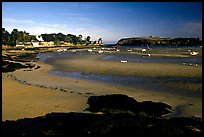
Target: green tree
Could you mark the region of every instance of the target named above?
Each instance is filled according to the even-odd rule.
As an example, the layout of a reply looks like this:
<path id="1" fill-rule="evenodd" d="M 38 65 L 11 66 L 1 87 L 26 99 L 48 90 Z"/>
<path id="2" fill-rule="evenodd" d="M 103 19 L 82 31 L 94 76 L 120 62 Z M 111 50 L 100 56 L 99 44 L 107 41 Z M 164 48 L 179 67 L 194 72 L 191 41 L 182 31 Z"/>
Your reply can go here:
<path id="1" fill-rule="evenodd" d="M 25 40 L 26 38 L 26 42 L 31 42 L 31 37 L 28 32 L 27 34 L 26 32 Z"/>
<path id="2" fill-rule="evenodd" d="M 104 44 L 102 42 L 102 38 L 100 38 L 99 37 L 98 42 L 99 45 Z"/>
<path id="3" fill-rule="evenodd" d="M 90 45 L 90 41 L 91 37 L 89 36 L 87 36 L 86 41 L 87 46 L 89 43 Z"/>
<path id="4" fill-rule="evenodd" d="M 16 46 L 16 45 L 19 41 L 19 36 L 18 29 L 13 29 L 13 32 L 12 30 L 11 35 L 9 43 L 10 46 Z"/>
<path id="5" fill-rule="evenodd" d="M 59 39 L 55 38 L 54 41 L 54 45 L 59 46 L 62 44 L 60 42 Z"/>
<path id="6" fill-rule="evenodd" d="M 79 44 L 79 41 L 78 36 L 77 38 L 76 36 L 72 38 L 72 42 L 75 46 L 78 42 Z"/>
<path id="7" fill-rule="evenodd" d="M 60 41 L 64 41 L 65 39 L 65 35 L 61 33 L 57 33 L 59 34 L 56 34 L 56 38 Z"/>
<path id="8" fill-rule="evenodd" d="M 4 45 L 8 45 L 9 39 L 10 39 L 10 35 L 8 31 L 5 30 L 5 28 L 2 28 L 2 44 Z"/>
<path id="9" fill-rule="evenodd" d="M 83 35 L 82 37 L 81 33 L 78 37 L 78 38 L 81 43 L 82 39 Z"/>

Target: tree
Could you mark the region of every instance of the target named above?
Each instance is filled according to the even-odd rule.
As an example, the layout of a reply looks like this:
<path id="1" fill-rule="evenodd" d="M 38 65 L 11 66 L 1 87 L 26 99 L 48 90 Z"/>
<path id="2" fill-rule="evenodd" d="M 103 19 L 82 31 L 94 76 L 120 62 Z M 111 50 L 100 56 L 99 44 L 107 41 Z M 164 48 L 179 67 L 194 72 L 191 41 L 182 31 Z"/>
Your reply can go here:
<path id="1" fill-rule="evenodd" d="M 82 37 L 81 33 L 78 37 L 78 38 L 81 43 L 82 39 Z"/>
<path id="2" fill-rule="evenodd" d="M 102 43 L 102 38 L 99 38 L 98 40 L 98 44 L 101 45 Z"/>
<path id="3" fill-rule="evenodd" d="M 91 37 L 89 36 L 87 36 L 86 41 L 87 44 L 90 44 L 90 41 Z"/>
<path id="4" fill-rule="evenodd" d="M 26 38 L 26 42 L 31 42 L 31 35 L 30 37 L 29 33 L 24 32 L 26 33 L 25 40 Z"/>
<path id="5" fill-rule="evenodd" d="M 75 46 L 79 41 L 78 37 L 74 36 L 73 38 L 72 36 L 72 42 Z"/>
<path id="6" fill-rule="evenodd" d="M 65 35 L 61 33 L 57 33 L 59 34 L 56 34 L 56 38 L 60 41 L 64 41 L 65 39 Z"/>
<path id="7" fill-rule="evenodd" d="M 7 45 L 9 41 L 10 37 L 10 36 L 9 32 L 4 29 L 6 28 L 2 28 L 2 43 L 3 45 Z"/>
<path id="8" fill-rule="evenodd" d="M 12 30 L 11 35 L 9 43 L 10 46 L 16 46 L 16 45 L 19 41 L 19 36 L 18 29 L 13 29 L 13 32 Z"/>

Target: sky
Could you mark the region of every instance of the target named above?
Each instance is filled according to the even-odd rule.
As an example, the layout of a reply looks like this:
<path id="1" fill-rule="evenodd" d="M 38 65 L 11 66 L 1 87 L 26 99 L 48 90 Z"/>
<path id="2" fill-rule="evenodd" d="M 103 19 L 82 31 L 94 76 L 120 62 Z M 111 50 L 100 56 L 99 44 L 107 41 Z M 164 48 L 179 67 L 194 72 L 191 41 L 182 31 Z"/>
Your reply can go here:
<path id="1" fill-rule="evenodd" d="M 202 39 L 202 2 L 2 2 L 2 27 L 11 32 L 15 28 L 21 31 L 25 31 L 33 35 L 38 35 L 46 33 L 48 34 L 53 33 L 73 34 L 77 36 L 81 34 L 83 38 L 90 36 L 93 41 L 101 38 L 105 44 L 115 44 L 119 39 L 129 37 L 142 37 L 149 36 L 172 37 L 198 37 Z"/>

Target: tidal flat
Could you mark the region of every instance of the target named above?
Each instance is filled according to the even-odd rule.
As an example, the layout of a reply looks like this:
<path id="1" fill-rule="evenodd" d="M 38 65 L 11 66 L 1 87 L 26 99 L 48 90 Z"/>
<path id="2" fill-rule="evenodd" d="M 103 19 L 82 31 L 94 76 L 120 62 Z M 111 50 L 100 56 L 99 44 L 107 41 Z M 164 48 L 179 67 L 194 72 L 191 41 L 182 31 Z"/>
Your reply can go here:
<path id="1" fill-rule="evenodd" d="M 10 73 L 4 74 L 3 83 L 3 120 L 13 120 L 21 118 L 32 117 L 44 115 L 50 112 L 83 112 L 87 105 L 86 99 L 92 95 L 123 94 L 130 96 L 139 101 L 143 101 L 147 100 L 167 103 L 172 106 L 173 113 L 167 117 L 194 116 L 202 117 L 202 48 L 190 49 L 199 52 L 198 56 L 191 56 L 188 52 L 189 48 L 173 49 L 151 49 L 144 53 L 141 52 L 141 49 L 133 49 L 130 53 L 125 49 L 123 49 L 119 52 L 112 48 L 98 48 L 90 52 L 86 49 L 79 49 L 73 52 L 72 48 L 66 52 L 54 52 L 38 53 L 39 60 L 36 62 L 32 62 L 37 66 L 41 66 L 37 69 L 32 68 L 30 72 L 25 69 L 20 69 Z M 16 95 L 18 92 L 22 95 L 16 99 Z M 97 52 L 102 49 L 104 53 L 100 54 Z M 122 63 L 121 60 L 124 60 L 128 62 Z M 43 102 L 45 97 L 47 103 Z M 148 54 L 152 56 L 144 56 Z M 12 89 L 16 89 L 15 93 Z"/>

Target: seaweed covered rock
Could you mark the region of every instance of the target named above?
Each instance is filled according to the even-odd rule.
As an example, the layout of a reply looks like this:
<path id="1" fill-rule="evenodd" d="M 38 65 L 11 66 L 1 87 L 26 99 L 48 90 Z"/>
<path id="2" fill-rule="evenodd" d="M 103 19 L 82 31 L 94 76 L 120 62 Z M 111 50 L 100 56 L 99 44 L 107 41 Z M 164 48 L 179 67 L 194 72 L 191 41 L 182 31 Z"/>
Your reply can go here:
<path id="1" fill-rule="evenodd" d="M 92 96 L 88 98 L 88 102 L 89 106 L 87 109 L 88 111 L 95 112 L 107 112 L 113 110 L 122 110 L 126 111 L 130 110 L 131 111 L 135 111 L 137 109 L 138 103 L 137 101 L 132 98 L 127 96 L 128 95 L 116 94 L 112 94 L 114 95 L 97 96 Z"/>
<path id="2" fill-rule="evenodd" d="M 2 61 L 2 72 L 12 72 L 18 69 L 22 69 L 23 67 L 23 69 L 28 68 L 32 68 L 35 66 L 28 64 L 24 65 L 20 63 L 16 63 L 7 61 Z"/>
<path id="3" fill-rule="evenodd" d="M 144 101 L 139 104 L 140 111 L 142 111 L 151 116 L 155 116 L 158 117 L 166 114 L 171 113 L 171 111 L 172 107 L 170 105 L 160 102 Z"/>
<path id="4" fill-rule="evenodd" d="M 141 114 L 143 113 L 144 115 L 160 117 L 161 116 L 170 113 L 171 107 L 170 105 L 160 102 L 154 102 L 150 101 L 138 102 L 133 98 L 126 96 L 128 95 L 117 94 L 113 94 L 111 95 L 97 96 L 93 96 L 89 97 L 88 102 L 89 106 L 87 109 L 88 111 L 95 112 L 102 112 L 107 114 L 114 113 L 130 113 L 134 115 Z"/>
<path id="5" fill-rule="evenodd" d="M 34 54 L 28 53 L 24 53 L 26 54 L 12 55 L 14 54 L 8 55 L 2 55 L 2 72 L 12 72 L 19 69 L 25 69 L 29 68 L 30 69 L 34 67 L 35 67 L 35 65 L 30 63 L 33 60 L 34 60 L 36 55 Z M 30 62 L 28 63 L 25 62 Z"/>
<path id="6" fill-rule="evenodd" d="M 140 117 L 123 114 L 108 115 L 102 114 L 104 115 L 81 113 L 52 113 L 44 116 L 33 118 L 28 118 L 15 121 L 8 121 L 2 122 L 2 135 L 57 135 L 80 136 L 125 136 L 129 135 L 138 136 L 194 136 L 200 136 L 202 132 L 202 122 L 200 118 L 182 118 L 184 117 L 179 118 L 161 119 L 161 118 L 142 116 Z"/>
<path id="7" fill-rule="evenodd" d="M 2 122 L 2 135 L 57 135 L 80 136 L 128 136 L 126 135 L 140 136 L 200 136 L 202 132 L 202 119 L 194 117 L 182 117 L 165 119 L 156 117 L 166 113 L 166 109 L 170 109 L 172 107 L 164 103 L 147 101 L 142 102 L 138 102 L 132 98 L 125 95 L 117 94 L 113 95 L 99 96 L 92 96 L 88 99 L 88 103 L 90 106 L 88 109 L 93 112 L 99 112 L 97 111 L 105 112 L 106 114 L 80 113 L 53 113 L 47 114 L 43 116 L 32 118 L 28 118 L 22 119 L 15 121 L 6 121 Z M 130 116 L 127 112 L 132 112 Z"/>

